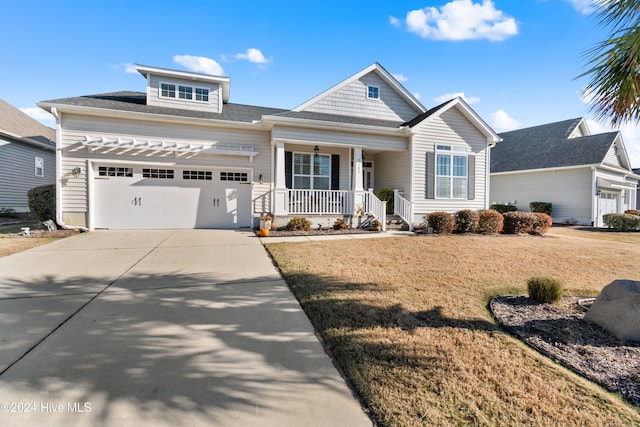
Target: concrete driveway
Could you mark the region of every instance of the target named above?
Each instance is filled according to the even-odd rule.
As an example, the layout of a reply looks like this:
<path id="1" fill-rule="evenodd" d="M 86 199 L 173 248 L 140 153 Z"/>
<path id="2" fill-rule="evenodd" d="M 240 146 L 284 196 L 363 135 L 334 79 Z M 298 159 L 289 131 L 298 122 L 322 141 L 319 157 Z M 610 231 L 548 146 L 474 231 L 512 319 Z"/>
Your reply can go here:
<path id="1" fill-rule="evenodd" d="M 314 335 L 312 327 L 257 239 L 250 232 L 223 230 L 156 230 L 152 231 L 98 231 L 82 234 L 0 259 L 0 425 L 11 426 L 363 426 L 371 424 Z"/>

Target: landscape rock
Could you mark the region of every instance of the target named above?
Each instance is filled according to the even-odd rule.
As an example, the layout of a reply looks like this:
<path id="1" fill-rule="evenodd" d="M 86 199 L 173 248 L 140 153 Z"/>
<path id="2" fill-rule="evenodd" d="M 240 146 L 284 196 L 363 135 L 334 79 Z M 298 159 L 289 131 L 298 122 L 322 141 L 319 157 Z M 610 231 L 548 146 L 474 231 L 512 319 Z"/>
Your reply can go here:
<path id="1" fill-rule="evenodd" d="M 640 281 L 628 280 L 615 280 L 605 287 L 595 301 L 583 319 L 592 322 L 602 327 L 610 332 L 620 340 L 640 342 Z"/>

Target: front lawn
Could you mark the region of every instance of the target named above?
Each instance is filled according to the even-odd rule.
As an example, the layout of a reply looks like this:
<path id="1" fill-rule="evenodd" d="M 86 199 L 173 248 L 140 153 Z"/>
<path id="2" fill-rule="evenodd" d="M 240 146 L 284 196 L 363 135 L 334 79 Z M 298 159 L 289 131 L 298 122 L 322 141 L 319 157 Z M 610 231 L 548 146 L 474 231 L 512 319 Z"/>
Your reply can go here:
<path id="1" fill-rule="evenodd" d="M 547 426 L 568 425 L 619 426 L 640 425 L 640 413 L 638 409 L 545 358 L 504 332 L 496 324 L 485 306 L 492 295 L 526 293 L 526 280 L 533 276 L 552 276 L 561 279 L 571 294 L 596 296 L 601 288 L 616 278 L 639 279 L 640 245 L 571 237 L 538 237 L 454 235 L 269 244 L 268 249 L 337 363 L 375 421 L 384 426 L 461 425 L 532 425 Z"/>
<path id="2" fill-rule="evenodd" d="M 16 253 L 38 246 L 42 245 L 67 236 L 71 234 L 71 232 L 61 230 L 53 233 L 36 233 L 36 230 L 42 230 L 42 224 L 35 222 L 25 222 L 16 224 L 0 225 L 0 257 L 2 257 Z M 29 227 L 33 233 L 33 237 L 25 237 L 21 236 L 21 228 Z"/>

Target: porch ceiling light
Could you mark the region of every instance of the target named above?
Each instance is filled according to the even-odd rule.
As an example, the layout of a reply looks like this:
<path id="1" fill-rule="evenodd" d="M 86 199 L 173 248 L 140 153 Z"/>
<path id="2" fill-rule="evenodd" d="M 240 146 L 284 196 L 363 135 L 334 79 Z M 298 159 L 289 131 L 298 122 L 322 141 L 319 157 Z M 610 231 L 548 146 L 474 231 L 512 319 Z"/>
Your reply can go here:
<path id="1" fill-rule="evenodd" d="M 315 154 L 318 154 L 319 152 L 319 146 L 317 145 L 315 145 L 313 150 Z"/>

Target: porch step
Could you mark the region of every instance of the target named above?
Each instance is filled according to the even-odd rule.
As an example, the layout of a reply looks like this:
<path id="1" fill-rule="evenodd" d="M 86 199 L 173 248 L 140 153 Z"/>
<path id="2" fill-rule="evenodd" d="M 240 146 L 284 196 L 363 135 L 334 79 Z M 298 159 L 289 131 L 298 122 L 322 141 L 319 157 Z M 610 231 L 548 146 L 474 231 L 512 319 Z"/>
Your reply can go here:
<path id="1" fill-rule="evenodd" d="M 409 226 L 401 217 L 397 215 L 387 214 L 386 221 L 387 222 L 386 229 L 390 230 L 409 231 Z"/>

